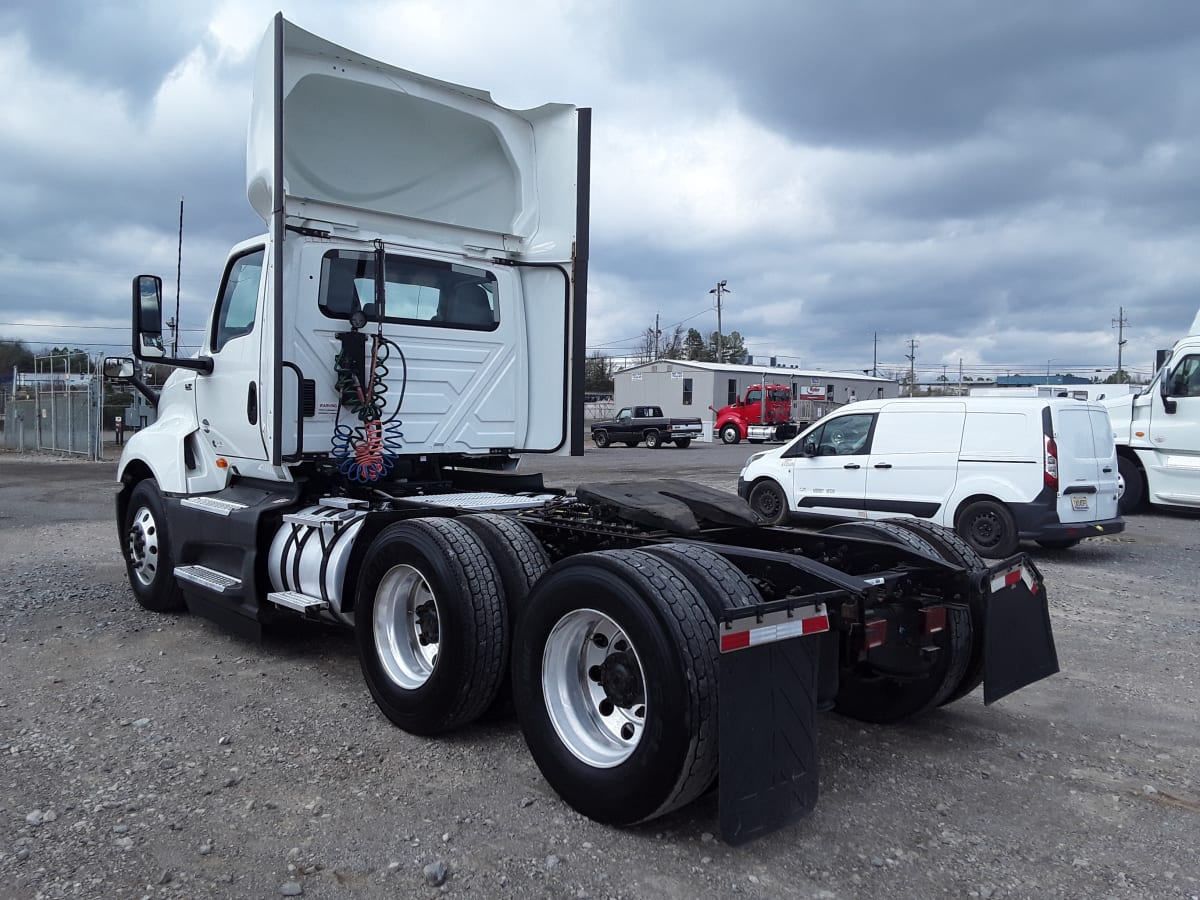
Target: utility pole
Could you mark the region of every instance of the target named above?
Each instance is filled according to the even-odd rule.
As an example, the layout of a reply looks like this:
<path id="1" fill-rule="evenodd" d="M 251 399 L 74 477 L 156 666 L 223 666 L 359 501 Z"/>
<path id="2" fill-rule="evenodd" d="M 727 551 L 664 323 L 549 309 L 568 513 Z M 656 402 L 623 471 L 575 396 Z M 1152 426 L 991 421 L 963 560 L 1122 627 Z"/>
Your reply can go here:
<path id="1" fill-rule="evenodd" d="M 1123 311 L 1123 307 L 1119 307 L 1119 317 L 1112 321 L 1112 327 L 1118 328 L 1118 367 L 1117 365 L 1118 378 L 1120 378 L 1123 372 L 1122 368 L 1123 356 L 1123 348 L 1127 341 L 1123 336 L 1124 328 L 1130 323 L 1124 318 Z"/>
<path id="2" fill-rule="evenodd" d="M 873 344 L 873 360 L 872 373 L 873 377 L 878 377 L 877 364 L 878 333 L 874 331 Z"/>
<path id="3" fill-rule="evenodd" d="M 654 360 L 659 359 L 659 338 L 660 334 L 659 321 L 660 317 L 658 313 L 656 315 L 654 337 Z"/>
<path id="4" fill-rule="evenodd" d="M 721 302 L 723 294 L 730 292 L 727 286 L 727 280 L 718 281 L 715 288 L 709 290 L 709 294 L 715 294 L 716 298 L 718 322 L 716 349 L 717 353 L 717 363 L 722 362 L 722 313 Z"/>
<path id="5" fill-rule="evenodd" d="M 915 367 L 916 349 L 920 343 L 915 339 L 910 339 L 910 352 L 905 356 L 910 362 L 910 397 L 914 396 L 915 392 Z"/>

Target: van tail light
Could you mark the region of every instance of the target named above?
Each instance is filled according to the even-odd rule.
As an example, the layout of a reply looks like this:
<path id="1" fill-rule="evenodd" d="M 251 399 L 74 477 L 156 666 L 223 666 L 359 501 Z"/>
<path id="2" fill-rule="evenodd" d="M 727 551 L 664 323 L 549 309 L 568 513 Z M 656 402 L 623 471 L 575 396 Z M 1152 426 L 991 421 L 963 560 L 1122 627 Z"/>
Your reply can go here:
<path id="1" fill-rule="evenodd" d="M 1053 438 L 1045 435 L 1044 466 L 1044 485 L 1057 492 L 1059 485 L 1058 452 L 1056 443 Z"/>

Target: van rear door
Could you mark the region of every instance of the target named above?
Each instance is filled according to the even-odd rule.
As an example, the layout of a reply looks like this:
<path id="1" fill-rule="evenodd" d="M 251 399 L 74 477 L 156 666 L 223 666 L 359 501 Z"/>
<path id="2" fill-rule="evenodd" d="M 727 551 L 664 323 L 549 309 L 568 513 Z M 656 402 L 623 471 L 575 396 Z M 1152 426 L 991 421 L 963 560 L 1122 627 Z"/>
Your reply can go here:
<path id="1" fill-rule="evenodd" d="M 1061 523 L 1084 523 L 1115 516 L 1116 479 L 1115 472 L 1103 473 L 1102 468 L 1116 469 L 1110 429 L 1106 414 L 1101 425 L 1105 430 L 1098 440 L 1093 428 L 1093 406 L 1075 401 L 1056 401 L 1050 407 L 1053 435 L 1057 451 L 1059 487 L 1057 510 Z M 1105 437 L 1109 449 L 1104 451 Z M 1102 474 L 1106 482 L 1102 486 Z M 1108 504 L 1111 495 L 1113 505 Z"/>

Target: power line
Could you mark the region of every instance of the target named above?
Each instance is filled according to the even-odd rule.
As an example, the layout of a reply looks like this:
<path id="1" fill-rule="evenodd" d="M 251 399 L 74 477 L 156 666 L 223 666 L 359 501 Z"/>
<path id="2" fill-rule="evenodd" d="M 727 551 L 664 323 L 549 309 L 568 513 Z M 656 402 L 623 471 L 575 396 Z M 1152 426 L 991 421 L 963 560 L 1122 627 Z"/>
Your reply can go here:
<path id="1" fill-rule="evenodd" d="M 0 322 L 0 326 L 42 328 L 86 329 L 99 330 L 129 331 L 129 326 L 111 326 L 81 325 L 62 323 L 38 323 L 16 322 Z M 180 331 L 199 332 L 206 332 L 206 328 L 187 328 Z"/>

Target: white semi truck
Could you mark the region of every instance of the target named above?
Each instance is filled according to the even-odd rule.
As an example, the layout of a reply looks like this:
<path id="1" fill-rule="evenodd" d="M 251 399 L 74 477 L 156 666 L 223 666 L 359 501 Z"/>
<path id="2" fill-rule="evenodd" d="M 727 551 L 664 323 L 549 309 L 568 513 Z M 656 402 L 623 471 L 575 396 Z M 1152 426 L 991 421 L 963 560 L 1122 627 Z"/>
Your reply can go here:
<path id="1" fill-rule="evenodd" d="M 597 820 L 623 826 L 660 816 L 718 785 L 722 835 L 734 844 L 778 827 L 810 810 L 817 797 L 816 712 L 825 707 L 872 722 L 896 722 L 960 698 L 982 684 L 987 704 L 1058 670 L 1043 579 L 1023 554 L 989 566 L 951 533 L 921 521 L 844 523 L 821 532 L 766 527 L 738 497 L 678 480 L 583 485 L 565 494 L 516 469 L 521 455 L 582 454 L 591 111 L 558 104 L 514 112 L 486 95 L 376 62 L 305 32 L 277 16 L 258 54 L 247 158 L 247 196 L 269 230 L 231 250 L 199 353 L 170 359 L 162 339 L 161 280 L 151 275 L 133 279 L 133 360 L 109 359 L 105 370 L 154 399 L 159 418 L 129 440 L 120 459 L 116 518 L 133 594 L 149 611 L 191 610 L 252 638 L 287 616 L 324 620 L 353 628 L 366 684 L 382 712 L 403 730 L 432 735 L 464 726 L 498 705 L 512 704 L 537 766 L 566 802 Z M 158 393 L 139 377 L 144 362 L 177 367 Z"/>
<path id="2" fill-rule="evenodd" d="M 1123 515 L 1133 513 L 1145 502 L 1178 509 L 1200 509 L 1200 315 L 1199 311 L 1186 336 L 1180 339 L 1166 355 L 1151 383 L 1139 393 L 1105 399 L 1118 452 L 1118 466 L 1125 485 L 1119 507 Z"/>

